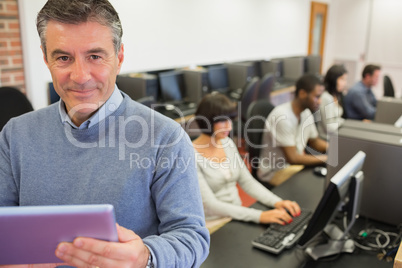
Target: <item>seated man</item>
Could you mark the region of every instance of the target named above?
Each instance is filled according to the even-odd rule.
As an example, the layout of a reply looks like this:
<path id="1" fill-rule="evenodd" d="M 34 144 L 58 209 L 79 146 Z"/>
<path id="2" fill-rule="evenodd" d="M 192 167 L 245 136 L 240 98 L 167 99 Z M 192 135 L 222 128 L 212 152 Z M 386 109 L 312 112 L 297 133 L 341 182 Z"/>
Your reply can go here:
<path id="1" fill-rule="evenodd" d="M 296 87 L 295 98 L 291 101 L 278 106 L 270 113 L 266 121 L 266 128 L 263 135 L 262 147 L 260 155 L 259 168 L 257 172 L 258 177 L 263 181 L 267 182 L 274 186 L 279 184 L 289 177 L 285 170 L 291 165 L 316 165 L 324 163 L 327 159 L 327 155 L 316 152 L 325 152 L 328 146 L 327 142 L 319 138 L 312 113 L 318 110 L 320 102 L 320 97 L 324 90 L 324 88 L 319 78 L 313 75 L 303 75 L 296 83 Z M 311 154 L 305 154 L 306 147 Z"/>
<path id="2" fill-rule="evenodd" d="M 374 65 L 368 65 L 363 69 L 362 76 L 362 80 L 356 83 L 348 92 L 344 99 L 344 105 L 346 117 L 351 119 L 362 120 L 373 120 L 375 116 L 376 111 L 376 107 L 377 101 L 372 91 L 371 87 L 376 85 L 378 81 L 380 73 L 380 66 Z"/>

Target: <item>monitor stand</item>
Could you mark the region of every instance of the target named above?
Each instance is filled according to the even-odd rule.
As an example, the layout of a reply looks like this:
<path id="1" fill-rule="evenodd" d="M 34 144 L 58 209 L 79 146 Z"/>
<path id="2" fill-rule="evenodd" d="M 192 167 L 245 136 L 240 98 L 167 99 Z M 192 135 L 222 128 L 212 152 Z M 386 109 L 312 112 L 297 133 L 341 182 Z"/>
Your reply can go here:
<path id="1" fill-rule="evenodd" d="M 345 232 L 341 231 L 335 224 L 330 224 L 325 227 L 324 231 L 329 237 L 328 242 L 324 244 L 320 244 L 306 249 L 306 253 L 310 255 L 314 260 L 318 260 L 320 258 L 330 256 L 335 254 L 344 253 L 353 253 L 355 247 L 353 239 L 345 239 Z"/>

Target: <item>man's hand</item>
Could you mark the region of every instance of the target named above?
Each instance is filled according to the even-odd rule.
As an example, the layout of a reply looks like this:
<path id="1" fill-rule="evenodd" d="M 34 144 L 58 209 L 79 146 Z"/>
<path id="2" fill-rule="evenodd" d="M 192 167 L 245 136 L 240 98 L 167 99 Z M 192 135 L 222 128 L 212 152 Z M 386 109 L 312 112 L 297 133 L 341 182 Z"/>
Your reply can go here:
<path id="1" fill-rule="evenodd" d="M 72 243 L 63 242 L 59 244 L 55 252 L 57 257 L 70 265 L 78 267 L 98 267 L 102 268 L 107 267 L 113 268 L 128 267 L 138 267 L 142 268 L 146 267 L 150 252 L 143 242 L 141 238 L 132 231 L 118 225 L 117 228 L 119 242 L 109 242 L 91 238 L 79 237 L 75 239 Z"/>

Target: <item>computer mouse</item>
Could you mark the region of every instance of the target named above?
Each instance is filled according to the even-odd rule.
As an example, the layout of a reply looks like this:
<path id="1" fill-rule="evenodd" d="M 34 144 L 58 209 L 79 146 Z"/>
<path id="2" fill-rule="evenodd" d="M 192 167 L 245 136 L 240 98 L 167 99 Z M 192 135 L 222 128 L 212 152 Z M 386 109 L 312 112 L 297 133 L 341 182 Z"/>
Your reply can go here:
<path id="1" fill-rule="evenodd" d="M 171 104 L 166 104 L 165 107 L 165 109 L 171 111 L 169 110 L 174 110 L 175 108 L 175 106 Z"/>
<path id="2" fill-rule="evenodd" d="M 323 177 L 326 177 L 327 173 L 327 169 L 324 167 L 315 167 L 313 171 L 315 175 Z"/>

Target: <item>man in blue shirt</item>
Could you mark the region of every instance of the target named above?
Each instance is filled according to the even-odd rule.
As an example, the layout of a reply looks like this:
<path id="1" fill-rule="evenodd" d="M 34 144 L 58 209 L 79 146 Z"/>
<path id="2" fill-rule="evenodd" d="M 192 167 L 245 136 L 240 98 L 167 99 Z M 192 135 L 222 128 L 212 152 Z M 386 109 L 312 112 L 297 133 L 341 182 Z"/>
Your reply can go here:
<path id="1" fill-rule="evenodd" d="M 347 118 L 359 120 L 373 120 L 376 112 L 376 107 L 377 101 L 371 89 L 371 87 L 376 85 L 378 81 L 380 73 L 380 66 L 370 64 L 365 67 L 362 74 L 362 80 L 358 82 L 350 89 L 345 97 L 344 102 L 345 113 Z"/>

